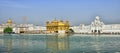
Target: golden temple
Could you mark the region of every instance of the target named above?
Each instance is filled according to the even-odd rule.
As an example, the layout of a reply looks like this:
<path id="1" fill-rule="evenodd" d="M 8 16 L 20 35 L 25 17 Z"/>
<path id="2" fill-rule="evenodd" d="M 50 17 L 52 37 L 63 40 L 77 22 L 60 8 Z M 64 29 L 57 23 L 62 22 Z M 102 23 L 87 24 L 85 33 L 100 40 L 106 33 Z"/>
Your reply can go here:
<path id="1" fill-rule="evenodd" d="M 51 21 L 47 21 L 46 24 L 47 33 L 64 33 L 68 32 L 69 28 L 69 21 L 65 21 L 61 20 L 59 21 L 55 19 L 54 20 L 50 22 Z"/>

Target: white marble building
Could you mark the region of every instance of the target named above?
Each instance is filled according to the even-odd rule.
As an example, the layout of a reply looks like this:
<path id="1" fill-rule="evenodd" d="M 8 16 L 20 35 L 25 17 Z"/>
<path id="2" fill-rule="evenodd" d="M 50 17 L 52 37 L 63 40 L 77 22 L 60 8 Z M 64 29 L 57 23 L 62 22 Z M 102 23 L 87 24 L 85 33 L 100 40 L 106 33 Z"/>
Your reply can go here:
<path id="1" fill-rule="evenodd" d="M 31 24 L 19 24 L 21 25 L 17 25 L 17 26 L 13 28 L 13 31 L 16 33 L 40 33 L 40 31 L 45 31 L 46 29 L 46 28 L 42 26 L 38 26 Z"/>
<path id="2" fill-rule="evenodd" d="M 46 30 L 46 27 L 33 25 L 34 24 L 14 24 L 12 20 L 10 18 L 6 23 L 0 24 L 0 33 L 5 33 L 3 32 L 6 27 L 11 27 L 12 28 L 14 33 L 37 33 L 35 32 L 40 33 L 42 30 L 42 32 Z"/>
<path id="3" fill-rule="evenodd" d="M 81 24 L 78 26 L 69 27 L 73 29 L 75 33 L 108 33 L 106 34 L 110 33 L 114 33 L 116 34 L 120 33 L 120 24 L 113 24 L 105 25 L 101 20 L 100 22 L 100 17 L 98 16 L 96 16 L 95 20 L 93 22 L 92 21 L 90 25 L 87 25 Z"/>

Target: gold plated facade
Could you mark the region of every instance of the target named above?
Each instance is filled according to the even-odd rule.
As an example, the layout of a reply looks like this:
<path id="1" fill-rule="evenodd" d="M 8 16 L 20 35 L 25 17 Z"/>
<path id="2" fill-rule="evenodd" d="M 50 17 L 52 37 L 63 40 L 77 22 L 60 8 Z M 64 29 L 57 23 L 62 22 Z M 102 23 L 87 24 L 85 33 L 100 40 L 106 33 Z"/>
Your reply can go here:
<path id="1" fill-rule="evenodd" d="M 47 33 L 58 33 L 59 30 L 65 30 L 66 33 L 69 29 L 69 21 L 65 21 L 61 20 L 59 21 L 55 19 L 54 20 L 50 22 L 48 21 L 47 20 L 46 25 Z"/>

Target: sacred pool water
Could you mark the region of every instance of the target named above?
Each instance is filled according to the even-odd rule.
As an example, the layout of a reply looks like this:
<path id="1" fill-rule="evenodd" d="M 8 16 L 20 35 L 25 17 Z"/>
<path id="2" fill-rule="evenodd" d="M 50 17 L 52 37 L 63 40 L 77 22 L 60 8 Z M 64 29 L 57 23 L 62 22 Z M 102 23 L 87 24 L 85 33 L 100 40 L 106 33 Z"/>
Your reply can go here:
<path id="1" fill-rule="evenodd" d="M 0 53 L 120 53 L 120 35 L 86 35 L 76 34 L 72 34 L 74 35 L 69 35 L 71 36 L 67 35 L 63 36 L 57 35 L 0 35 Z"/>

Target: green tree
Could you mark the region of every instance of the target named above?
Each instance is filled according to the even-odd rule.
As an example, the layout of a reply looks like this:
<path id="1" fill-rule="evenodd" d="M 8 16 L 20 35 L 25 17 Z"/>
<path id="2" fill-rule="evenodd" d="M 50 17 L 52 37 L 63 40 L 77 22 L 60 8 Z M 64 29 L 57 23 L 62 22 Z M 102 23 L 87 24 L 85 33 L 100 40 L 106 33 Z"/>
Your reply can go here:
<path id="1" fill-rule="evenodd" d="M 4 29 L 4 33 L 12 33 L 12 31 L 13 31 L 11 27 L 7 27 Z"/>
<path id="2" fill-rule="evenodd" d="M 71 33 L 74 33 L 74 30 L 73 29 L 69 29 L 70 34 Z"/>

